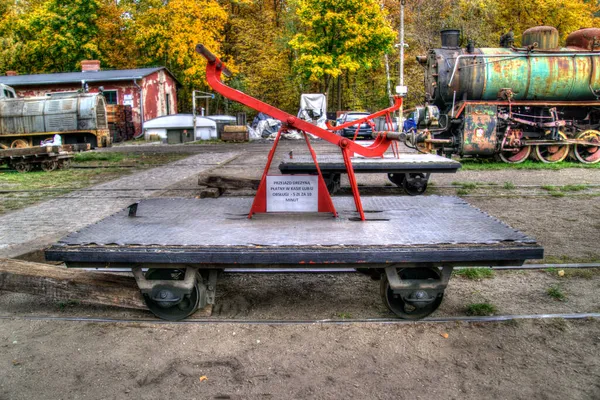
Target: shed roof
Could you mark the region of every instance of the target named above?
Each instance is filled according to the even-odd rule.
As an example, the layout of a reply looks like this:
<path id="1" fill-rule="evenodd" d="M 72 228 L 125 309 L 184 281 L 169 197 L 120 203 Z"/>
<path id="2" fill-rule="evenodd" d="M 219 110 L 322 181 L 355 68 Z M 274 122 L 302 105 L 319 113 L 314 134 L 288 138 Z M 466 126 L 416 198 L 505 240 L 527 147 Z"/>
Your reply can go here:
<path id="1" fill-rule="evenodd" d="M 158 117 L 144 122 L 144 129 L 161 128 L 178 128 L 182 129 L 193 128 L 193 114 L 173 114 L 171 115 Z M 216 122 L 208 118 L 196 116 L 197 127 L 211 127 L 216 129 Z"/>
<path id="2" fill-rule="evenodd" d="M 0 76 L 0 83 L 15 87 L 22 86 L 57 84 L 66 83 L 97 82 L 120 81 L 140 79 L 162 69 L 166 70 L 175 80 L 179 84 L 180 84 L 170 71 L 164 67 L 152 67 L 150 68 L 145 68 L 118 70 L 108 70 L 62 73 L 40 74 L 9 76 Z"/>

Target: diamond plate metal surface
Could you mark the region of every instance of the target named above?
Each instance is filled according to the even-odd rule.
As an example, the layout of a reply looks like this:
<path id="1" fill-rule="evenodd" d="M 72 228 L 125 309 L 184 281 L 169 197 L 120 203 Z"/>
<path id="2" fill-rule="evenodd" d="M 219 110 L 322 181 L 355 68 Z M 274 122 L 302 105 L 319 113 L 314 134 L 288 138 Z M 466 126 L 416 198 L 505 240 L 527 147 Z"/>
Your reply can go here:
<path id="1" fill-rule="evenodd" d="M 352 158 L 352 164 L 355 172 L 392 172 L 421 170 L 424 172 L 456 172 L 462 165 L 457 161 L 440 156 L 431 154 L 401 154 L 399 159 L 387 154 L 384 158 L 374 158 L 356 157 Z M 311 172 L 316 170 L 312 157 L 303 155 L 301 156 L 295 156 L 291 159 L 284 159 L 279 166 L 280 171 L 284 173 L 299 172 Z M 325 154 L 317 156 L 317 160 L 321 169 L 325 171 L 345 172 L 345 165 L 341 154 Z"/>
<path id="2" fill-rule="evenodd" d="M 398 246 L 453 244 L 491 244 L 505 242 L 535 243 L 535 239 L 530 238 L 456 197 L 429 196 L 423 197 L 362 197 L 368 222 L 354 221 L 357 216 L 352 197 L 338 197 L 333 200 L 341 217 L 335 219 L 328 214 L 259 214 L 249 221 L 246 217 L 253 198 L 183 199 L 148 199 L 139 203 L 136 217 L 128 217 L 128 209 L 121 211 L 62 239 L 58 245 L 108 245 L 113 244 L 125 246 L 208 246 L 225 247 L 230 246 L 256 248 L 276 246 Z"/>

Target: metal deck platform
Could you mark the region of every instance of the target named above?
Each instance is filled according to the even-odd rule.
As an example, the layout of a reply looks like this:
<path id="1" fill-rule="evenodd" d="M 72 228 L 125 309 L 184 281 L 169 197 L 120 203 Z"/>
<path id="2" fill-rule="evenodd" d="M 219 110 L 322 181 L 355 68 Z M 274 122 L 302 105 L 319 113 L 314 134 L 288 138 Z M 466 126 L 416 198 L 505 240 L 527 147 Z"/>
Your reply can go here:
<path id="1" fill-rule="evenodd" d="M 431 154 L 409 154 L 401 153 L 399 159 L 387 154 L 384 158 L 376 158 L 352 157 L 352 163 L 355 173 L 455 173 L 462 165 L 457 161 L 440 156 Z M 285 174 L 293 174 L 310 173 L 317 172 L 314 163 L 310 156 L 294 156 L 294 158 L 288 159 L 284 159 L 279 166 L 280 171 Z M 346 169 L 342 155 L 332 154 L 326 155 L 317 155 L 317 159 L 319 166 L 323 173 L 346 173 Z"/>
<path id="2" fill-rule="evenodd" d="M 263 267 L 267 265 L 304 265 L 308 267 L 359 264 L 362 268 L 374 264 L 395 263 L 442 263 L 450 265 L 486 265 L 513 264 L 543 257 L 543 249 L 532 239 L 455 197 L 428 196 L 424 197 L 362 197 L 367 221 L 356 221 L 357 214 L 351 197 L 338 197 L 333 200 L 341 216 L 335 219 L 329 214 L 258 214 L 251 221 L 246 217 L 252 198 L 186 199 L 148 199 L 139 203 L 136 216 L 130 217 L 126 209 L 66 237 L 46 251 L 47 260 L 67 262 L 75 268 L 91 263 L 114 267 L 125 264 L 193 264 L 202 268 L 220 268 L 233 265 Z"/>

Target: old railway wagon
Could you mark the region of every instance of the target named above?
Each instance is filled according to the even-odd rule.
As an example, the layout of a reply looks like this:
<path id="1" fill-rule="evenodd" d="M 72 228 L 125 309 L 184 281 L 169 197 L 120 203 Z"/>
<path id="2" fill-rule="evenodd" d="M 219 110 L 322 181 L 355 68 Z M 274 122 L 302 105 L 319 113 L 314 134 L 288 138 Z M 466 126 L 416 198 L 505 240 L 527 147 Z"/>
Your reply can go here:
<path id="1" fill-rule="evenodd" d="M 554 27 L 540 26 L 526 30 L 522 36 L 522 47 L 512 46 L 512 32 L 504 36 L 500 48 L 475 48 L 471 42 L 464 48 L 459 47 L 460 32 L 456 30 L 442 30 L 442 47 L 430 50 L 427 55 L 416 58 L 425 68 L 425 87 L 427 106 L 419 107 L 412 117 L 417 123 L 419 148 L 444 154 L 457 154 L 461 156 L 494 156 L 508 163 L 519 163 L 531 157 L 546 163 L 559 162 L 568 158 L 584 163 L 600 163 L 600 28 L 580 29 L 567 36 L 566 47 L 559 47 L 559 33 Z"/>
<path id="2" fill-rule="evenodd" d="M 59 133 L 63 144 L 89 144 L 91 148 L 109 146 L 111 142 L 108 127 L 105 100 L 101 94 L 88 94 L 58 93 L 45 97 L 18 98 L 11 87 L 0 84 L 0 149 L 38 146 L 40 142 Z"/>

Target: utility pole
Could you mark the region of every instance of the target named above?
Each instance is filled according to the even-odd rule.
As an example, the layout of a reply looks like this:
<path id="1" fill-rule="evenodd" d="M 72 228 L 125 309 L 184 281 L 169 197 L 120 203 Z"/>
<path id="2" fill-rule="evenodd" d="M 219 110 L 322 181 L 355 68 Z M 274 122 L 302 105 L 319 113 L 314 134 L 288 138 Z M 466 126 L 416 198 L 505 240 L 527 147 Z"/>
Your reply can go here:
<path id="1" fill-rule="evenodd" d="M 206 99 L 206 106 L 205 111 L 202 116 L 208 115 L 208 105 L 209 99 L 214 99 L 214 94 L 204 92 L 197 90 L 193 90 L 192 95 L 193 120 L 193 140 L 196 140 L 197 119 L 196 112 L 196 99 Z"/>
<path id="2" fill-rule="evenodd" d="M 400 2 L 400 18 L 399 37 L 400 41 L 399 45 L 400 49 L 399 56 L 399 86 L 396 92 L 404 97 L 406 95 L 407 91 L 404 84 L 404 50 L 405 46 L 404 35 L 404 8 L 406 1 L 402 0 Z M 398 127 L 398 131 L 401 132 L 403 131 L 403 111 L 404 101 L 399 110 Z"/>

